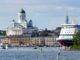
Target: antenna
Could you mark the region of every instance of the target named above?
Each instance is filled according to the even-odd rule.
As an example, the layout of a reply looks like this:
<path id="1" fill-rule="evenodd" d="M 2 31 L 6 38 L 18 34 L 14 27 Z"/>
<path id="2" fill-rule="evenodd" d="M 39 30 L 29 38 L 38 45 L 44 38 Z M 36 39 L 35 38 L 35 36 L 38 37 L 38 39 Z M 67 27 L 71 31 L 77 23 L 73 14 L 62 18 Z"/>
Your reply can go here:
<path id="1" fill-rule="evenodd" d="M 65 23 L 68 24 L 69 24 L 69 19 L 68 14 L 68 10 L 66 10 L 66 19 Z"/>

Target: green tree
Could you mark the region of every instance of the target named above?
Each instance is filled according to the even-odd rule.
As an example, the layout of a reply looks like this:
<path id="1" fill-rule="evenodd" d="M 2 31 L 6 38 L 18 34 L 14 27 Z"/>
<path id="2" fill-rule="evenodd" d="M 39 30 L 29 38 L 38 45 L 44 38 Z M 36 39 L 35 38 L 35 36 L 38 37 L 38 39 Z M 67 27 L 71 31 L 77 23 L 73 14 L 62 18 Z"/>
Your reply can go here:
<path id="1" fill-rule="evenodd" d="M 6 31 L 4 31 L 0 30 L 0 35 L 6 36 L 4 35 L 6 35 Z"/>
<path id="2" fill-rule="evenodd" d="M 80 31 L 78 31 L 75 35 L 74 33 L 73 40 L 76 45 L 78 45 L 80 41 Z"/>
<path id="3" fill-rule="evenodd" d="M 72 49 L 74 49 L 78 50 L 76 49 L 80 50 L 80 31 L 78 31 L 75 35 L 74 33 L 73 40 L 73 44 Z"/>

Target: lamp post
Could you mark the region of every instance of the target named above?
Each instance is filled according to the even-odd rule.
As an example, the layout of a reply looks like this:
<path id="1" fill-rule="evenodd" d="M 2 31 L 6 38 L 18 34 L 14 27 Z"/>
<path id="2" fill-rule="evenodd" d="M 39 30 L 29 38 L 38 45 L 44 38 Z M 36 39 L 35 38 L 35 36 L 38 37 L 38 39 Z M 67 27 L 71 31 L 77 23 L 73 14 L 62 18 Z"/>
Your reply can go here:
<path id="1" fill-rule="evenodd" d="M 57 60 L 59 60 L 59 58 L 61 51 L 60 47 L 59 47 L 57 56 Z"/>

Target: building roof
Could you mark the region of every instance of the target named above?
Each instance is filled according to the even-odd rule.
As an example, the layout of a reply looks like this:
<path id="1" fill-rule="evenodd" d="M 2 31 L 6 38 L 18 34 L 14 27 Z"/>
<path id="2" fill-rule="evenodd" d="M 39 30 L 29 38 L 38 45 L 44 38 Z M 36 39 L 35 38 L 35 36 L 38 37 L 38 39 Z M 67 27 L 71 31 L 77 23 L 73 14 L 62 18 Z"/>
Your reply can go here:
<path id="1" fill-rule="evenodd" d="M 23 9 L 21 9 L 20 13 L 25 13 L 25 10 Z"/>

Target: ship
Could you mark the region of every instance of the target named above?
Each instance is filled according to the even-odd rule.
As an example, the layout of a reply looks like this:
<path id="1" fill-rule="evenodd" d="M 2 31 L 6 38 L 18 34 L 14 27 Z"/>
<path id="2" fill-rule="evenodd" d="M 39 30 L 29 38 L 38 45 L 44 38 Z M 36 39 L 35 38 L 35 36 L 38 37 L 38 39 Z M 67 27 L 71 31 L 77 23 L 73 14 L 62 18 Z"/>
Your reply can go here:
<path id="1" fill-rule="evenodd" d="M 61 46 L 65 46 L 69 47 L 69 46 L 73 45 L 73 37 L 76 32 L 80 29 L 80 25 L 76 24 L 75 22 L 73 23 L 69 23 L 69 18 L 67 14 L 66 19 L 66 20 L 65 24 L 63 24 L 61 25 L 61 29 L 59 37 L 58 36 L 57 40 L 60 44 Z"/>

